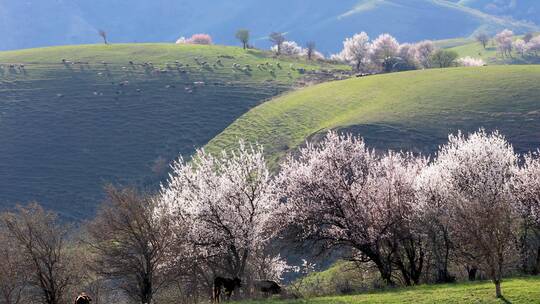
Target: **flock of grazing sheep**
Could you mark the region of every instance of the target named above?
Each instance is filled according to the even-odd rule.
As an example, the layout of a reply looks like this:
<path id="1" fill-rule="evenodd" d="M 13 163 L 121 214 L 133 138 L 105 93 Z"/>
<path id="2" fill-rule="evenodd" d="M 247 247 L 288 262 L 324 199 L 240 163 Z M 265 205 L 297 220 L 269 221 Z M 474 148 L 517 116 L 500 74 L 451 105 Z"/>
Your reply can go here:
<path id="1" fill-rule="evenodd" d="M 100 61 L 92 64 L 92 62 L 62 58 L 59 63 L 68 71 L 94 72 L 98 79 L 104 80 L 114 87 L 112 94 L 112 98 L 117 101 L 128 92 L 126 87 L 139 85 L 146 81 L 156 78 L 163 81 L 157 85 L 167 89 L 183 88 L 183 93 L 194 94 L 198 88 L 211 85 L 220 86 L 233 86 L 233 79 L 238 80 L 243 76 L 256 82 L 268 82 L 279 81 L 278 75 L 287 82 L 302 86 L 311 83 L 325 81 L 331 79 L 343 79 L 350 75 L 338 74 L 334 71 L 322 69 L 316 70 L 308 70 L 290 63 L 287 69 L 283 63 L 278 61 L 274 62 L 268 61 L 256 64 L 256 68 L 246 63 L 239 63 L 234 56 L 226 55 L 218 55 L 217 58 L 210 58 L 194 57 L 191 63 L 178 60 L 156 64 L 149 61 L 139 62 L 133 59 L 128 59 L 125 65 L 115 62 Z M 22 75 L 26 76 L 33 70 L 25 68 L 25 64 L 10 64 L 0 64 L 0 76 L 13 76 Z M 96 97 L 111 96 L 100 89 L 90 91 L 91 96 Z M 67 96 L 67 92 L 56 92 L 54 96 L 59 99 Z M 133 90 L 139 96 L 143 91 L 143 87 L 138 87 Z M 293 73 L 303 76 L 294 82 Z M 255 72 L 261 77 L 253 78 Z M 213 75 L 215 81 L 211 81 Z M 140 74 L 144 75 L 142 80 Z"/>

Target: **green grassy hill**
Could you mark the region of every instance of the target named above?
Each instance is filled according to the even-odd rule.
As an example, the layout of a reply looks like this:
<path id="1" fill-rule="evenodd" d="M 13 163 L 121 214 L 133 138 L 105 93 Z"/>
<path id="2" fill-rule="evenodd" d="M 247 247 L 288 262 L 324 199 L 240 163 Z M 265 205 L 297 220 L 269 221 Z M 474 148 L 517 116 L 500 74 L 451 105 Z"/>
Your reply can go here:
<path id="1" fill-rule="evenodd" d="M 502 286 L 505 300 L 497 300 L 494 296 L 494 285 L 490 282 L 482 282 L 436 285 L 425 285 L 408 288 L 402 288 L 393 290 L 373 292 L 364 294 L 357 295 L 337 296 L 285 301 L 273 300 L 250 301 L 242 302 L 244 304 L 296 304 L 304 303 L 321 304 L 389 304 L 397 303 L 402 304 L 406 303 L 413 304 L 432 304 L 436 303 L 453 304 L 472 303 L 485 304 L 494 303 L 533 304 L 540 303 L 540 277 L 523 278 L 509 279 L 504 281 Z"/>
<path id="2" fill-rule="evenodd" d="M 239 137 L 263 144 L 273 163 L 287 152 L 304 143 L 306 139 L 329 129 L 341 129 L 362 135 L 370 146 L 381 149 L 403 149 L 426 153 L 434 152 L 440 144 L 446 141 L 448 133 L 459 131 L 474 131 L 481 127 L 488 129 L 498 129 L 504 133 L 520 152 L 540 147 L 540 66 L 513 66 L 437 69 L 378 75 L 326 83 L 290 93 L 263 104 L 245 114 L 209 143 L 207 149 L 211 151 L 235 146 Z"/>
<path id="3" fill-rule="evenodd" d="M 248 110 L 268 99 L 305 82 L 334 76 L 336 70 L 348 68 L 284 58 L 276 61 L 269 53 L 254 50 L 246 51 L 233 47 L 160 44 L 126 44 L 122 45 L 95 45 L 58 47 L 5 52 L 0 53 L 0 207 L 12 206 L 16 202 L 37 200 L 69 217 L 82 217 L 91 214 L 101 197 L 101 187 L 108 182 L 155 188 L 166 172 L 168 163 L 180 154 L 187 156 L 219 133 Z"/>

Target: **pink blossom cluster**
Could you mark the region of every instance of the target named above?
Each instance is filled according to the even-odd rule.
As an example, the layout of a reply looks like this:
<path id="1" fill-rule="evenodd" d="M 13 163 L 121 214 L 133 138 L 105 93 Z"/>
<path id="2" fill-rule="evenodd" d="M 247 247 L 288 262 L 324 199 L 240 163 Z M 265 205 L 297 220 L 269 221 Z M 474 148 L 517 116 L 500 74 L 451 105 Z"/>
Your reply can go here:
<path id="1" fill-rule="evenodd" d="M 422 41 L 415 44 L 400 44 L 394 37 L 389 34 L 382 34 L 372 41 L 364 31 L 346 39 L 343 43 L 343 49 L 340 53 L 332 55 L 331 59 L 349 64 L 355 68 L 358 72 L 376 72 L 382 69 L 385 62 L 391 59 L 397 59 L 410 67 L 423 68 L 431 68 L 431 55 L 435 52 L 436 48 L 433 42 L 429 41 Z"/>
<path id="2" fill-rule="evenodd" d="M 168 214 L 177 220 L 181 229 L 187 229 L 188 240 L 203 258 L 222 257 L 229 274 L 240 275 L 249 269 L 264 277 L 279 278 L 284 271 L 290 270 L 277 253 L 268 249 L 272 239 L 289 234 L 295 242 L 309 242 L 323 249 L 347 248 L 347 259 L 372 263 L 386 283 L 393 285 L 396 275 L 407 285 L 419 284 L 427 260 L 434 247 L 449 252 L 445 259 L 455 256 L 482 269 L 499 287 L 505 268 L 515 251 L 516 235 L 523 220 L 532 221 L 540 229 L 540 159 L 537 154 L 519 156 L 501 133 L 481 130 L 467 136 L 460 133 L 450 136 L 433 159 L 404 152 L 378 153 L 368 148 L 362 138 L 330 132 L 319 143 L 308 143 L 283 161 L 277 174 L 273 178 L 267 167 L 262 147 L 245 145 L 241 140 L 238 150 L 214 156 L 200 149 L 189 163 L 181 160 L 173 164 L 169 182 L 163 185 L 160 198 L 161 214 Z M 446 268 L 438 270 L 444 273 L 450 271 Z M 448 265 L 447 260 L 437 265 Z"/>
<path id="3" fill-rule="evenodd" d="M 211 35 L 205 34 L 201 34 L 195 34 L 193 35 L 189 38 L 182 37 L 177 40 L 175 44 L 192 44 L 205 45 L 209 45 L 213 44 Z"/>

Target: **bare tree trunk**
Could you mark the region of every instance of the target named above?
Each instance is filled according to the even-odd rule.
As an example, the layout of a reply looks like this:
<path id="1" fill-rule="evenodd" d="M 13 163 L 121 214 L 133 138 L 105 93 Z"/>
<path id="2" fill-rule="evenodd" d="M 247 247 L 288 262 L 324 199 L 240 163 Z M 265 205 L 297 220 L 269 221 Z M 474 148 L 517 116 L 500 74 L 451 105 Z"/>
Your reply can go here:
<path id="1" fill-rule="evenodd" d="M 502 298 L 501 283 L 500 279 L 498 279 L 494 280 L 494 281 L 496 292 L 496 298 Z"/>
<path id="2" fill-rule="evenodd" d="M 536 262 L 532 272 L 533 275 L 538 275 L 540 272 L 540 245 L 537 249 L 536 260 Z"/>
<path id="3" fill-rule="evenodd" d="M 152 301 L 153 296 L 152 283 L 150 279 L 148 278 L 144 278 L 142 284 L 143 285 L 141 289 L 142 293 L 141 296 L 141 300 L 142 304 L 150 304 Z"/>
<path id="4" fill-rule="evenodd" d="M 468 280 L 471 281 L 475 281 L 476 279 L 476 275 L 478 270 L 475 266 L 471 266 L 473 267 L 467 268 L 468 276 Z"/>
<path id="5" fill-rule="evenodd" d="M 375 261 L 375 263 L 383 281 L 389 286 L 393 286 L 396 284 L 395 283 L 392 279 L 392 269 L 391 265 L 384 265 L 386 264 L 380 261 Z"/>

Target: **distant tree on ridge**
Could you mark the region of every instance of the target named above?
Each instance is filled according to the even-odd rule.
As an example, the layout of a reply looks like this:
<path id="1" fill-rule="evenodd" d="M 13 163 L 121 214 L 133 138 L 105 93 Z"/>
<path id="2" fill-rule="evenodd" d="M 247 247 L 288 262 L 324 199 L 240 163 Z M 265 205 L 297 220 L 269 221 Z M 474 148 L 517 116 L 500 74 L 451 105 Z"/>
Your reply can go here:
<path id="1" fill-rule="evenodd" d="M 476 41 L 477 41 L 482 44 L 483 48 L 486 49 L 486 47 L 490 39 L 490 37 L 485 33 L 480 33 L 475 36 Z"/>
<path id="2" fill-rule="evenodd" d="M 107 37 L 107 33 L 103 30 L 99 30 L 98 32 L 99 36 L 103 39 L 105 45 L 106 44 L 107 46 L 108 42 Z"/>
<path id="3" fill-rule="evenodd" d="M 285 37 L 283 33 L 277 32 L 273 32 L 269 35 L 269 39 L 277 48 L 277 55 L 280 55 L 281 53 L 282 46 L 285 41 Z"/>
<path id="4" fill-rule="evenodd" d="M 239 29 L 236 34 L 236 38 L 243 44 L 243 48 L 244 50 L 248 48 L 248 44 L 250 39 L 250 34 L 249 30 L 245 29 Z"/>

